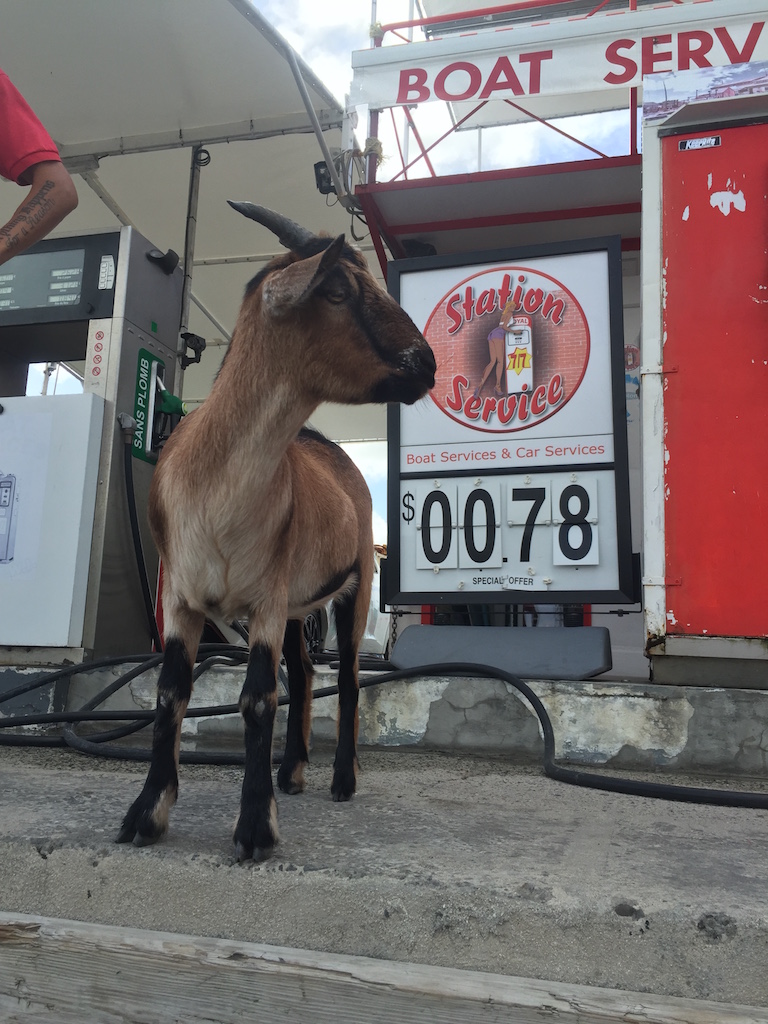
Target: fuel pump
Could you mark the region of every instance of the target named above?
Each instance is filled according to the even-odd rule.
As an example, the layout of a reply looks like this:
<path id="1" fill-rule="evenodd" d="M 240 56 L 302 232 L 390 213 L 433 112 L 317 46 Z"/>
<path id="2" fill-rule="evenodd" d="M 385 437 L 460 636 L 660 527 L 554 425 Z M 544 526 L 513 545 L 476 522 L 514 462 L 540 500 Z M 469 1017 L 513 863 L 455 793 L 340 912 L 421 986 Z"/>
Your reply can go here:
<path id="1" fill-rule="evenodd" d="M 533 374 L 532 345 L 532 317 L 525 315 L 515 315 L 505 328 L 506 381 L 508 395 L 525 391 L 532 392 Z"/>
<path id="2" fill-rule="evenodd" d="M 123 436 L 117 418 L 123 413 L 134 417 L 137 427 L 132 440 L 133 485 L 149 579 L 156 579 L 158 559 L 146 523 L 145 511 L 152 472 L 162 443 L 184 410 L 174 392 L 177 381 L 177 349 L 183 277 L 174 253 L 162 254 L 130 225 L 118 231 L 44 240 L 4 265 L 0 274 L 0 604 L 0 644 L 6 664 L 44 663 L 147 651 L 150 637 L 132 541 L 123 468 Z M 42 361 L 72 364 L 83 377 L 83 395 L 30 396 L 25 393 L 29 365 Z"/>

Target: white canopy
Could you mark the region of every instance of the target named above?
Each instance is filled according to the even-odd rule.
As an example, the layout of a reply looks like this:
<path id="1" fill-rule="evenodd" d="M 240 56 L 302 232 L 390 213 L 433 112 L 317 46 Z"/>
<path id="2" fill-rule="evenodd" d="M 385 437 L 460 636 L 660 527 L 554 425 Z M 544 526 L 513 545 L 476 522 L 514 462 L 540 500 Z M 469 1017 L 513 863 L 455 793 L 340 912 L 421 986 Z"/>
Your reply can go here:
<path id="1" fill-rule="evenodd" d="M 211 162 L 201 170 L 192 291 L 194 297 L 188 327 L 209 340 L 202 364 L 186 371 L 184 397 L 193 401 L 205 397 L 222 355 L 221 345 L 232 328 L 245 284 L 268 258 L 280 249 L 278 241 L 265 229 L 228 208 L 226 199 L 250 200 L 284 213 L 313 231 L 350 232 L 351 218 L 334 196 L 325 197 L 317 191 L 313 165 L 324 157 L 314 130 L 318 127 L 328 148 L 341 149 L 344 108 L 248 0 L 35 0 L 3 0 L 0 65 L 29 101 L 54 138 L 78 185 L 80 204 L 56 233 L 70 235 L 132 223 L 159 248 L 184 252 L 192 148 L 204 144 Z M 358 413 L 321 413 L 314 421 L 336 438 L 384 436 L 384 411 Z M 0 182 L 0 223 L 5 223 L 24 195 L 17 186 Z M 364 226 L 356 220 L 355 234 L 362 235 Z"/>

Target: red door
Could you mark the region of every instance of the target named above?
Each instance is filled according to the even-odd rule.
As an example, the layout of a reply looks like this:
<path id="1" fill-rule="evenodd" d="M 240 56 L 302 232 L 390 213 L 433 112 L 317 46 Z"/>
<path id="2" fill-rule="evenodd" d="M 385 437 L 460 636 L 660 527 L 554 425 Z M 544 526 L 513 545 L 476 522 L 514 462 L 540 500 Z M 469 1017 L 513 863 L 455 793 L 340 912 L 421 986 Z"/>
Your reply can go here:
<path id="1" fill-rule="evenodd" d="M 761 124 L 667 137 L 662 143 L 664 307 L 665 516 L 667 628 L 669 634 L 732 636 L 768 636 L 768 125 Z"/>

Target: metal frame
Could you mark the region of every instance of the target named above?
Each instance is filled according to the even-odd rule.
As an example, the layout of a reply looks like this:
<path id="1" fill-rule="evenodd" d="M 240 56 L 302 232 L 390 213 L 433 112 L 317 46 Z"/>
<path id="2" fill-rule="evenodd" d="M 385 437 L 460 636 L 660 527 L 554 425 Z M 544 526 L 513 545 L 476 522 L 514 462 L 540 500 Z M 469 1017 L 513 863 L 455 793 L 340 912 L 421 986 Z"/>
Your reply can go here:
<path id="1" fill-rule="evenodd" d="M 610 355 L 613 419 L 614 457 L 611 463 L 566 467 L 570 471 L 581 469 L 611 469 L 615 476 L 616 512 L 616 530 L 619 585 L 616 591 L 575 590 L 569 591 L 536 592 L 535 600 L 540 603 L 633 603 L 636 599 L 629 514 L 629 480 L 624 377 L 621 268 L 620 245 L 614 237 L 495 250 L 404 260 L 393 263 L 388 288 L 394 298 L 400 301 L 400 277 L 405 274 L 442 268 L 600 251 L 606 251 L 608 258 L 608 284 L 611 350 Z M 445 471 L 437 470 L 403 472 L 400 465 L 400 406 L 388 406 L 388 521 L 389 527 L 387 572 L 385 582 L 385 599 L 387 604 L 520 604 L 523 594 L 506 590 L 439 594 L 432 592 L 402 592 L 400 583 L 400 481 L 477 475 L 477 468 Z M 483 476 L 526 474 L 533 470 L 522 468 L 483 469 Z"/>
<path id="2" fill-rule="evenodd" d="M 425 178 L 413 181 L 403 180 L 358 187 L 356 194 L 368 223 L 385 278 L 387 271 L 387 259 L 383 249 L 385 244 L 395 259 L 405 258 L 406 254 L 399 236 L 415 233 L 436 233 L 462 229 L 518 225 L 560 220 L 573 220 L 631 214 L 639 216 L 641 212 L 641 199 L 629 203 L 582 207 L 566 207 L 550 210 L 534 210 L 523 213 L 500 213 L 494 216 L 443 218 L 439 220 L 391 224 L 387 221 L 377 202 L 377 196 L 384 193 L 424 188 L 437 184 L 433 179 Z M 640 166 L 641 159 L 638 154 L 616 157 L 604 157 L 598 161 L 590 160 L 439 177 L 439 185 L 464 184 L 471 181 L 480 186 L 486 183 L 536 177 L 545 177 L 599 169 L 617 169 Z M 622 250 L 640 250 L 640 236 L 622 239 Z"/>

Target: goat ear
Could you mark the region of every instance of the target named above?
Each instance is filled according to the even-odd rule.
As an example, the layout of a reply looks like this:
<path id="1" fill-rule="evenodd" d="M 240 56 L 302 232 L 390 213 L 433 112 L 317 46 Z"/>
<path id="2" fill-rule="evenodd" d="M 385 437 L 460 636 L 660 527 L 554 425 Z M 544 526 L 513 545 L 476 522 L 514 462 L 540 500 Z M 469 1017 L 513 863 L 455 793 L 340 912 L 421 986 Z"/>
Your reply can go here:
<path id="1" fill-rule="evenodd" d="M 277 315 L 287 313 L 307 300 L 315 289 L 320 285 L 339 258 L 346 237 L 342 234 L 335 239 L 325 250 L 312 256 L 294 263 L 270 276 L 264 285 L 263 294 L 264 303 L 271 312 Z"/>

